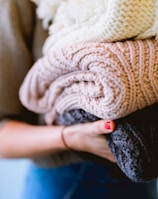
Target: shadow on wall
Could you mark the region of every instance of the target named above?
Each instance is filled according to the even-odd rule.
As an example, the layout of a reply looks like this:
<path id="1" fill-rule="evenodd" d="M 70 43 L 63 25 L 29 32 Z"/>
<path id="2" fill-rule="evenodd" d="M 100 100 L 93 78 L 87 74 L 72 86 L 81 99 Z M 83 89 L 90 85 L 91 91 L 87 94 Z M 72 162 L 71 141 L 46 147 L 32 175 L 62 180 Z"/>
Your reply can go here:
<path id="1" fill-rule="evenodd" d="M 29 161 L 24 159 L 20 160 L 6 160 L 2 159 L 1 161 L 0 159 L 0 199 L 20 199 L 21 189 L 23 180 Z"/>

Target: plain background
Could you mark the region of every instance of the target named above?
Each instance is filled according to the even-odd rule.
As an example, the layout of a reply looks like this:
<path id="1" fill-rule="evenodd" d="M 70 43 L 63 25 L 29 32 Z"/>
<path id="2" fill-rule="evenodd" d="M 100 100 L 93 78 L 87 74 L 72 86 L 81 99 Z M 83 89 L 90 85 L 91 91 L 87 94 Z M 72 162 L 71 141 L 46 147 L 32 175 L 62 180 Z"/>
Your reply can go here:
<path id="1" fill-rule="evenodd" d="M 24 176 L 25 176 L 27 167 L 28 167 L 29 161 L 24 159 L 20 160 L 12 159 L 14 160 L 0 160 L 0 199 L 20 199 L 21 189 Z"/>
<path id="2" fill-rule="evenodd" d="M 26 173 L 27 168 L 29 163 L 29 161 L 24 159 L 20 160 L 12 159 L 14 160 L 0 160 L 0 199 L 19 199 L 21 191 L 22 183 L 24 177 Z"/>

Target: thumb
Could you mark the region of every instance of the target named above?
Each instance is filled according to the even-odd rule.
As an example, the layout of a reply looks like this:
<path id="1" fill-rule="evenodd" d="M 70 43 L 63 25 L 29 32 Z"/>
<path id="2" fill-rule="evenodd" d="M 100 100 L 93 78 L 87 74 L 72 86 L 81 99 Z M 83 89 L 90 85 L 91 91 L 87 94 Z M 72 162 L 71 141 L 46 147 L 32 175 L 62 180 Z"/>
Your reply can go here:
<path id="1" fill-rule="evenodd" d="M 107 134 L 111 133 L 115 130 L 116 126 L 116 125 L 115 121 L 111 120 L 101 120 L 94 122 L 94 126 L 95 130 L 98 134 Z"/>

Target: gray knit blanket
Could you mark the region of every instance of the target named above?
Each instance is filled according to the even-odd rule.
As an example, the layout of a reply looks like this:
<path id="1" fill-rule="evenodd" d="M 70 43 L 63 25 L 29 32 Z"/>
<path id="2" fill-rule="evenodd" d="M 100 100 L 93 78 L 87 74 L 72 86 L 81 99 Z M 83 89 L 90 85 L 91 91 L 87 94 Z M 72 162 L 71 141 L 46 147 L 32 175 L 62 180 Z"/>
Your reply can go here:
<path id="1" fill-rule="evenodd" d="M 158 177 L 158 121 L 157 117 L 158 109 L 158 104 L 155 104 L 142 110 L 120 119 L 116 120 L 117 126 L 115 132 L 107 136 L 106 137 L 108 141 L 111 150 L 113 154 L 116 158 L 118 166 L 121 170 L 131 181 L 136 182 L 145 182 L 150 181 Z M 67 125 L 86 122 L 91 121 L 95 121 L 99 119 L 95 116 L 91 114 L 80 109 L 76 109 L 68 112 L 62 115 L 58 115 L 56 122 L 58 124 Z M 82 157 L 89 160 L 96 161 L 102 164 L 105 162 L 105 166 L 107 164 L 107 160 L 98 157 L 98 158 L 90 154 L 79 153 Z M 119 168 L 118 171 L 119 174 Z"/>

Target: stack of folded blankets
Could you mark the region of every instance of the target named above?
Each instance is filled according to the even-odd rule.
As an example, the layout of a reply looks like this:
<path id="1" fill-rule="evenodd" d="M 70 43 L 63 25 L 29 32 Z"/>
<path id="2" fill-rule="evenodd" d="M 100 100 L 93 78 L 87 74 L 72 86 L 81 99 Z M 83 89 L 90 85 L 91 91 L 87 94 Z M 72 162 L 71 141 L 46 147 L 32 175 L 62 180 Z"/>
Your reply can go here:
<path id="1" fill-rule="evenodd" d="M 158 42 L 157 38 L 158 32 L 158 0 L 96 0 L 68 0 L 66 1 L 62 0 L 34 0 L 37 5 L 37 13 L 39 18 L 43 20 L 43 27 L 49 29 L 49 35 L 43 47 L 44 56 L 35 63 L 26 76 L 20 90 L 20 100 L 26 108 L 37 113 L 41 113 L 45 115 L 45 121 L 48 125 L 53 124 L 68 125 L 101 119 L 110 120 L 115 120 L 117 124 L 115 131 L 107 137 L 112 152 L 116 158 L 118 166 L 125 175 L 132 181 L 137 182 L 148 181 L 157 178 L 158 174 L 158 152 L 158 123 L 157 119 L 158 107 Z"/>

